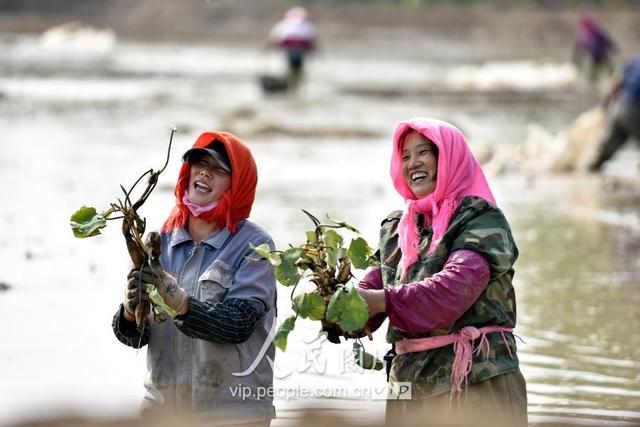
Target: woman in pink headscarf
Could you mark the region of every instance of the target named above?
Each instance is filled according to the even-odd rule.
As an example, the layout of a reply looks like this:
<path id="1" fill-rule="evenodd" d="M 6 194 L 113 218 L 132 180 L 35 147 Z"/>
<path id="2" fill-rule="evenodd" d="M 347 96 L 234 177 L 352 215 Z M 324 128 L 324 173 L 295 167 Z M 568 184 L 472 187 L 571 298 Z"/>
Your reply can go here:
<path id="1" fill-rule="evenodd" d="M 421 423 L 432 421 L 437 426 L 452 419 L 461 424 L 483 425 L 484 415 L 490 414 L 491 425 L 527 426 L 526 384 L 519 367 L 513 330 L 516 323 L 515 293 L 512 285 L 513 265 L 518 255 L 509 224 L 498 207 L 480 166 L 472 154 L 462 133 L 451 124 L 433 119 L 419 118 L 399 123 L 394 133 L 390 172 L 394 186 L 406 203 L 404 211 L 393 212 L 382 222 L 379 247 L 379 265 L 371 269 L 359 285 L 359 292 L 369 305 L 371 319 L 367 328 L 376 329 L 387 316 L 390 321 L 386 339 L 393 344 L 392 352 L 397 354 L 387 365 L 391 390 L 396 391 L 398 400 L 388 400 L 387 420 L 394 423 L 416 411 Z"/>

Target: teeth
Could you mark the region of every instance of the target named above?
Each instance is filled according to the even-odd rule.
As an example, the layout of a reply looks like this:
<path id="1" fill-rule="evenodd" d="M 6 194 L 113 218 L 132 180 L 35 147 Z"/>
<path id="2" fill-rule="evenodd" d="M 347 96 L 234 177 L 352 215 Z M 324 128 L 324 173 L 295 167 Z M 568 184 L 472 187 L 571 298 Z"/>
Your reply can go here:
<path id="1" fill-rule="evenodd" d="M 412 174 L 411 175 L 411 179 L 414 180 L 420 179 L 422 178 L 426 178 L 427 176 L 427 174 L 423 172 L 416 172 Z"/>
<path id="2" fill-rule="evenodd" d="M 197 189 L 204 191 L 211 191 L 212 189 L 208 186 L 198 181 L 194 183 L 194 187 Z"/>

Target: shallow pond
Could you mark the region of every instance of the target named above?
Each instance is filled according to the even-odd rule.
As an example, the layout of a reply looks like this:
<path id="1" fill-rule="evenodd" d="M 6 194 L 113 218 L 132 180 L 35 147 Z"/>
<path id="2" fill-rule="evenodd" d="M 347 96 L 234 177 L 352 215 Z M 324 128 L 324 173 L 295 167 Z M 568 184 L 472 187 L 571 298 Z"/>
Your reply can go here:
<path id="1" fill-rule="evenodd" d="M 128 263 L 122 240 L 116 229 L 107 229 L 102 237 L 81 241 L 73 238 L 68 226 L 69 215 L 84 203 L 101 208 L 118 196 L 118 184 L 131 184 L 144 169 L 161 167 L 171 122 L 179 128 L 168 171 L 162 177 L 159 188 L 142 212 L 156 228 L 168 213 L 180 156 L 202 130 L 225 128 L 234 132 L 250 144 L 259 166 L 260 182 L 252 219 L 270 232 L 280 247 L 300 241 L 310 224 L 299 209 L 343 219 L 356 226 L 374 244 L 379 222 L 389 211 L 403 207 L 387 176 L 391 133 L 398 120 L 428 115 L 455 122 L 473 142 L 494 149 L 508 149 L 524 142 L 529 124 L 537 124 L 554 134 L 593 103 L 593 98 L 578 89 L 565 64 L 547 64 L 545 69 L 533 60 L 504 62 L 491 69 L 453 57 L 444 62 L 417 60 L 401 50 L 372 58 L 365 43 L 333 48 L 311 63 L 305 86 L 293 96 L 264 97 L 256 83 L 257 73 L 279 71 L 279 59 L 249 46 L 118 43 L 98 51 L 44 46 L 35 37 L 13 36 L 0 38 L 3 55 L 0 70 L 0 126 L 4 129 L 0 152 L 0 187 L 4 199 L 0 210 L 0 281 L 11 287 L 0 294 L 0 318 L 5 326 L 0 331 L 0 424 L 69 411 L 97 414 L 134 414 L 142 392 L 145 353 L 121 347 L 111 334 L 110 319 L 121 298 Z M 528 384 L 530 424 L 579 423 L 590 425 L 633 425 L 640 422 L 640 226 L 637 195 L 615 192 L 599 177 L 511 174 L 489 178 L 499 204 L 509 217 L 521 252 L 514 278 L 518 301 L 518 333 L 526 340 L 518 349 Z M 331 346 L 316 340 L 316 325 L 302 323 L 291 337 L 289 352 L 278 355 L 276 389 L 279 418 L 273 425 L 292 423 L 303 406 L 317 406 L 366 422 L 383 417 L 384 401 L 363 395 L 384 382 L 382 373 L 358 373 L 346 358 L 351 345 Z M 280 290 L 281 320 L 289 311 L 287 289 Z M 385 351 L 382 332 L 367 347 L 372 351 Z M 481 88 L 487 72 L 502 86 Z M 540 79 L 519 79 L 523 69 Z M 465 94 L 455 90 L 456 84 L 466 84 Z M 637 159 L 637 152 L 629 148 L 627 155 Z"/>

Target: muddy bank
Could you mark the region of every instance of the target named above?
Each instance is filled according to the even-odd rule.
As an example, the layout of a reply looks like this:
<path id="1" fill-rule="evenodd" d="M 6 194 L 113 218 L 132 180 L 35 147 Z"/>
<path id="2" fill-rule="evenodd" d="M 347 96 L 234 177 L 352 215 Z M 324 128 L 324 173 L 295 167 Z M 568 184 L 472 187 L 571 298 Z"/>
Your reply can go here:
<path id="1" fill-rule="evenodd" d="M 568 57 L 581 8 L 535 8 L 484 6 L 469 7 L 441 6 L 419 8 L 360 4 L 342 5 L 338 4 L 330 5 L 310 5 L 311 16 L 317 24 L 322 43 L 328 51 L 336 42 L 357 42 L 361 40 L 375 40 L 381 47 L 402 40 L 419 56 L 437 53 L 445 41 L 450 49 L 452 41 L 460 45 L 458 51 L 473 58 L 479 55 L 509 56 L 516 54 L 521 56 Z M 263 43 L 271 25 L 281 16 L 285 7 L 281 2 L 244 0 L 232 1 L 210 1 L 156 2 L 149 0 L 132 3 L 122 0 L 112 0 L 103 2 L 90 1 L 44 10 L 33 7 L 16 10 L 0 9 L 0 27 L 5 32 L 41 32 L 53 26 L 75 20 L 94 26 L 113 28 L 119 37 L 146 40 L 216 41 Z M 599 22 L 610 31 L 625 57 L 640 50 L 640 8 L 628 6 L 612 9 L 599 9 L 592 11 Z"/>

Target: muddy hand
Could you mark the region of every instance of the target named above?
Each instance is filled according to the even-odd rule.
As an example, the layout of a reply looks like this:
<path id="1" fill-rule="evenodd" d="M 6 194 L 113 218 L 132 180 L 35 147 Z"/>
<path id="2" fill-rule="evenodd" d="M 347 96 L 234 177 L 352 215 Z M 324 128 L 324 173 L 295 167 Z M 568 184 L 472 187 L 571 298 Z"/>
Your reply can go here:
<path id="1" fill-rule="evenodd" d="M 123 299 L 124 317 L 130 321 L 135 321 L 139 327 L 144 321 L 146 315 L 142 316 L 144 307 L 148 306 L 149 302 L 148 295 L 144 290 L 141 282 L 134 277 L 134 273 L 138 271 L 132 268 L 127 277 L 127 286 L 125 290 L 124 301 Z M 148 310 L 146 312 L 148 315 Z"/>
<path id="2" fill-rule="evenodd" d="M 125 318 L 130 321 L 134 321 L 136 309 L 141 302 L 142 301 L 148 301 L 148 295 L 143 291 L 141 289 L 138 282 L 132 277 L 135 270 L 131 270 L 126 278 L 128 278 L 123 304 Z"/>
<path id="3" fill-rule="evenodd" d="M 160 255 L 159 234 L 150 232 L 146 243 L 148 251 L 148 262 L 137 272 L 133 273 L 135 278 L 139 278 L 143 283 L 154 285 L 158 292 L 163 298 L 165 303 L 179 314 L 185 314 L 187 307 L 187 294 L 174 277 L 164 271 L 160 262 Z"/>

